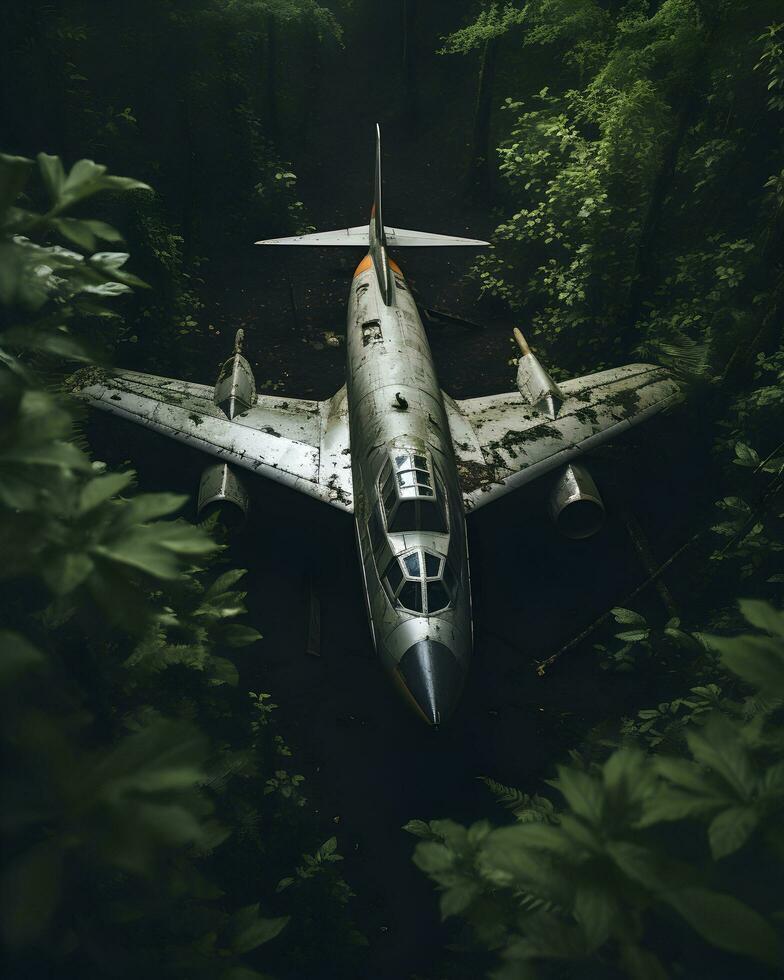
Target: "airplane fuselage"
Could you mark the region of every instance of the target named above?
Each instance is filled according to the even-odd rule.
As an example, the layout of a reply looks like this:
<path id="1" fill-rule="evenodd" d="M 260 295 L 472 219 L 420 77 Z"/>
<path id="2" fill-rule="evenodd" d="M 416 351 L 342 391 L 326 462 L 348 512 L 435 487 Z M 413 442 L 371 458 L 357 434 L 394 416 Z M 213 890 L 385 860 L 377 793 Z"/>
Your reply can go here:
<path id="1" fill-rule="evenodd" d="M 451 712 L 459 696 L 471 656 L 472 632 L 469 570 L 463 503 L 448 420 L 429 345 L 415 302 L 398 267 L 390 261 L 392 296 L 385 304 L 369 255 L 357 267 L 350 291 L 347 326 L 347 386 L 356 529 L 372 633 L 379 658 L 427 721 L 436 725 Z"/>

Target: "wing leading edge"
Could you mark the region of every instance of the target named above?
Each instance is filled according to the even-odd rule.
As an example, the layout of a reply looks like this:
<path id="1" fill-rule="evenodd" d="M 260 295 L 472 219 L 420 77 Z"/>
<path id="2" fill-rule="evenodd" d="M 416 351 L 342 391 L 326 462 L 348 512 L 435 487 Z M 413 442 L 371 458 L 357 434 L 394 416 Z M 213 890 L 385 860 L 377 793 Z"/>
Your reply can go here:
<path id="1" fill-rule="evenodd" d="M 214 387 L 135 372 L 109 372 L 88 368 L 76 373 L 67 384 L 69 390 L 92 406 L 145 426 L 180 442 L 326 502 L 342 510 L 353 512 L 353 489 L 345 385 L 330 400 L 316 401 L 259 395 L 250 410 L 230 420 L 213 401 Z"/>
<path id="2" fill-rule="evenodd" d="M 647 364 L 634 364 L 558 383 L 564 399 L 554 420 L 524 401 L 518 392 L 458 401 L 444 396 L 467 511 L 476 509 L 611 439 L 679 401 L 682 396 L 679 386 L 663 368 Z"/>

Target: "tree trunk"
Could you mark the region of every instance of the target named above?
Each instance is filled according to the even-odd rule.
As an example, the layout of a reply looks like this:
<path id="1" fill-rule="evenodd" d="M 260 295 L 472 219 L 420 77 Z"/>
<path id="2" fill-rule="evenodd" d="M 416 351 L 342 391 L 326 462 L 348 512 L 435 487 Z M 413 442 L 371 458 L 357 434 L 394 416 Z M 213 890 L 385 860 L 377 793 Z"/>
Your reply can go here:
<path id="1" fill-rule="evenodd" d="M 655 243 L 664 213 L 664 205 L 675 181 L 679 155 L 701 97 L 699 89 L 698 73 L 706 61 L 718 33 L 719 21 L 716 17 L 707 15 L 698 3 L 705 32 L 703 39 L 689 67 L 687 88 L 681 91 L 681 103 L 672 135 L 663 154 L 661 164 L 652 187 L 639 238 L 627 297 L 618 317 L 618 334 L 627 337 L 631 335 L 642 312 L 643 303 L 650 284 Z"/>
<path id="2" fill-rule="evenodd" d="M 663 156 L 661 165 L 653 184 L 638 241 L 636 255 L 626 302 L 620 317 L 621 334 L 628 334 L 632 332 L 641 314 L 644 299 L 650 279 L 653 246 L 664 211 L 664 204 L 676 177 L 678 157 L 691 121 L 696 101 L 690 94 L 679 112 L 674 132 Z"/>
<path id="3" fill-rule="evenodd" d="M 474 112 L 471 149 L 469 163 L 467 189 L 483 191 L 487 189 L 489 178 L 488 158 L 489 154 L 489 137 L 495 74 L 499 42 L 498 38 L 490 38 L 483 46 L 480 60 L 476 100 Z"/>

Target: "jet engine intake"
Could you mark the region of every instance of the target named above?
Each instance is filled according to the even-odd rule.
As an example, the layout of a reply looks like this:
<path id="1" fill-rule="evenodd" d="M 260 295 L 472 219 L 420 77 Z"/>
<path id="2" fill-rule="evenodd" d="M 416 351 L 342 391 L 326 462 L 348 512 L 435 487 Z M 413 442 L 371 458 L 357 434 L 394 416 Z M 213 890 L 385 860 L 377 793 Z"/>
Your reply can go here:
<path id="1" fill-rule="evenodd" d="M 605 508 L 597 487 L 587 468 L 575 463 L 566 465 L 559 473 L 550 495 L 550 514 L 558 530 L 567 537 L 574 539 L 582 539 L 587 538 L 598 532 L 604 522 Z"/>
<path id="2" fill-rule="evenodd" d="M 222 365 L 215 387 L 214 401 L 230 419 L 247 411 L 256 404 L 256 389 L 254 376 L 249 363 L 242 353 L 245 332 L 240 328 L 236 334 L 233 354 Z"/>
<path id="3" fill-rule="evenodd" d="M 223 462 L 217 462 L 207 466 L 203 472 L 199 488 L 197 511 L 199 518 L 204 518 L 217 510 L 228 527 L 232 528 L 240 526 L 248 512 L 249 504 L 249 496 L 243 480 L 230 464 Z"/>

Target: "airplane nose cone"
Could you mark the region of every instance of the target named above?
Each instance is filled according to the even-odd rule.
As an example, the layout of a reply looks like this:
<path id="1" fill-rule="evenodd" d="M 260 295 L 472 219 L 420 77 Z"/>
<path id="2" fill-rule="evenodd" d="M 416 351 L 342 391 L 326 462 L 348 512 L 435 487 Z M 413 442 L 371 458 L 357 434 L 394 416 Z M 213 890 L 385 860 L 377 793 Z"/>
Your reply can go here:
<path id="1" fill-rule="evenodd" d="M 407 650 L 399 662 L 399 670 L 409 692 L 430 725 L 437 726 L 446 721 L 458 702 L 464 679 L 464 671 L 454 655 L 446 645 L 437 641 L 426 639 L 416 643 Z"/>

